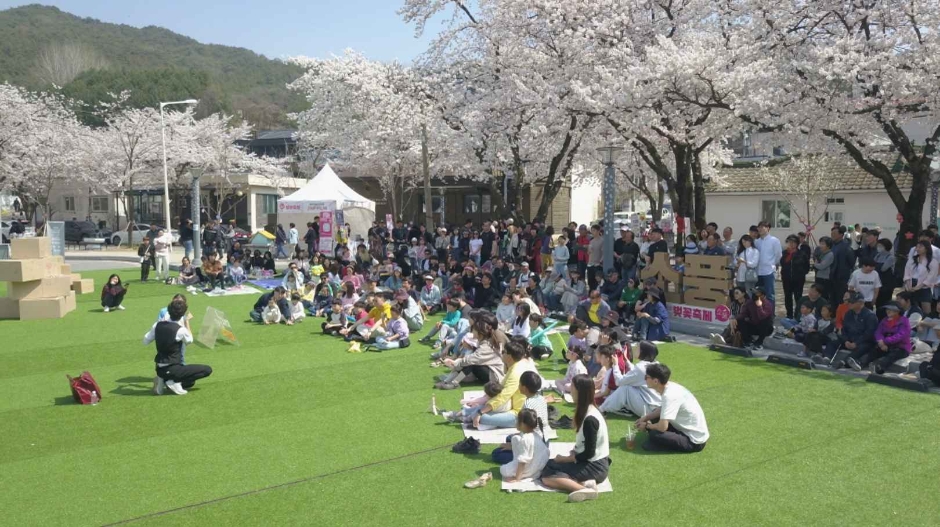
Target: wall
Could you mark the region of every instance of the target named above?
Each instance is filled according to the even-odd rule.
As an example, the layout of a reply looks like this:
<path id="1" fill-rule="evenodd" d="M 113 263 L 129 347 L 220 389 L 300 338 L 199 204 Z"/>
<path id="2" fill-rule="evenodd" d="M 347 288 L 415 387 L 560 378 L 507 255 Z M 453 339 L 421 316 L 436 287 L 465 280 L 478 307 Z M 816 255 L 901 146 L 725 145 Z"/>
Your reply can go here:
<path id="1" fill-rule="evenodd" d="M 593 180 L 589 182 L 585 180 L 574 184 L 571 189 L 571 206 L 570 220 L 580 224 L 589 225 L 602 214 L 598 207 L 602 191 L 599 181 Z"/>
<path id="2" fill-rule="evenodd" d="M 897 210 L 886 193 L 870 191 L 848 191 L 834 194 L 832 198 L 843 198 L 844 203 L 830 205 L 829 212 L 840 211 L 844 213 L 843 225 L 860 224 L 864 227 L 880 227 L 886 238 L 893 240 L 898 231 Z M 733 229 L 736 238 L 746 233 L 749 226 L 757 224 L 760 220 L 762 200 L 780 199 L 771 195 L 736 195 L 721 193 L 707 194 L 707 220 L 717 223 L 720 229 L 730 225 Z M 789 229 L 780 228 L 774 229 L 773 234 L 782 240 L 788 235 L 805 230 L 798 220 L 796 215 L 791 210 Z M 821 220 L 817 225 L 817 236 L 828 235 L 832 221 Z M 929 222 L 929 196 L 924 208 L 924 222 Z M 805 212 L 805 202 L 799 205 Z"/>

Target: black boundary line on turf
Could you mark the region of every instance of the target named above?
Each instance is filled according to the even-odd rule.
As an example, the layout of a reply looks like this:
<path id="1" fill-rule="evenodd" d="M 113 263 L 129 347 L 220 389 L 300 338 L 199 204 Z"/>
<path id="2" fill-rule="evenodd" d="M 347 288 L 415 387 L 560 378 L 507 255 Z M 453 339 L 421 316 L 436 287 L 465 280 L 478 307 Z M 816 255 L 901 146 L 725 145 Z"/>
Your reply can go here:
<path id="1" fill-rule="evenodd" d="M 167 515 L 186 510 L 198 508 L 226 501 L 289 487 L 349 472 L 360 470 L 438 451 L 452 447 L 451 443 L 421 451 L 406 454 L 357 466 L 342 469 L 301 479 L 221 497 L 139 516 L 110 523 L 102 524 L 102 527 L 109 527 L 128 524 L 144 520 Z"/>

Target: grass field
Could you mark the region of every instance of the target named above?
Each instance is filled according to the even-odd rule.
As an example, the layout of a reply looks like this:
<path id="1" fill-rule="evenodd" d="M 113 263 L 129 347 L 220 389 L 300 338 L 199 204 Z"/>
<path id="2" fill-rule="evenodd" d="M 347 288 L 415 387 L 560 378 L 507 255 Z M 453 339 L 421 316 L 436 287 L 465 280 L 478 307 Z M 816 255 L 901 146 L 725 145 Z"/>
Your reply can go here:
<path id="1" fill-rule="evenodd" d="M 0 322 L 0 416 L 4 425 L 0 453 L 0 517 L 5 525 L 99 525 L 131 520 L 132 525 L 437 525 L 478 524 L 563 525 L 620 524 L 751 525 L 860 524 L 937 525 L 940 512 L 940 400 L 933 394 L 911 393 L 840 376 L 794 370 L 678 344 L 663 346 L 661 358 L 702 403 L 712 435 L 706 450 L 696 455 L 653 455 L 624 451 L 622 435 L 630 421 L 617 417 L 609 421 L 611 436 L 621 438 L 612 447 L 611 480 L 615 491 L 590 504 L 565 504 L 563 494 L 501 494 L 497 481 L 478 491 L 462 489 L 463 482 L 495 467 L 488 461 L 489 448 L 476 457 L 452 454 L 448 447 L 463 437 L 458 430 L 427 413 L 435 369 L 428 368 L 427 348 L 421 345 L 382 354 L 347 355 L 341 342 L 314 334 L 320 325 L 311 319 L 294 327 L 264 327 L 245 322 L 254 297 L 211 299 L 201 295 L 189 299 L 196 330 L 208 303 L 228 313 L 241 346 L 189 347 L 187 361 L 212 365 L 215 373 L 184 397 L 150 395 L 154 350 L 139 341 L 176 288 L 133 283 L 124 312 L 102 314 L 95 293 L 80 298 L 77 311 L 58 321 Z M 65 376 L 88 369 L 105 391 L 101 405 L 73 405 Z M 455 408 L 458 392 L 437 393 L 439 406 Z M 560 376 L 549 359 L 540 368 L 547 377 Z M 89 273 L 100 287 L 108 273 Z M 560 431 L 560 440 L 573 441 L 573 431 Z"/>

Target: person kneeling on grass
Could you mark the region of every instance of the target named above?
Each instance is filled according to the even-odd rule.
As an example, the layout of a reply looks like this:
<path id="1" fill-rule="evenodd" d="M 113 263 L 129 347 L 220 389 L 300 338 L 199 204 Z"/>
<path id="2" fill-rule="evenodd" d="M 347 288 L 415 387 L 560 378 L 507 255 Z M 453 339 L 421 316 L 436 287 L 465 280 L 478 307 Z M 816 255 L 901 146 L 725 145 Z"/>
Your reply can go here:
<path id="1" fill-rule="evenodd" d="M 261 323 L 270 324 L 276 322 L 268 322 L 272 318 L 266 319 L 264 313 L 273 303 L 280 315 L 278 322 L 283 321 L 288 325 L 292 325 L 291 309 L 287 297 L 287 292 L 283 287 L 277 286 L 270 292 L 261 295 L 254 305 L 253 309 L 249 314 L 251 320 Z"/>
<path id="2" fill-rule="evenodd" d="M 606 422 L 598 409 L 593 405 L 594 395 L 594 384 L 592 378 L 586 375 L 578 375 L 573 380 L 571 392 L 576 404 L 576 409 L 573 423 L 577 431 L 575 448 L 566 456 L 559 455 L 548 462 L 541 474 L 541 481 L 544 486 L 554 489 L 568 492 L 568 502 L 580 502 L 597 498 L 597 484 L 602 483 L 607 479 L 611 461 L 609 457 L 609 440 Z"/>
<path id="3" fill-rule="evenodd" d="M 124 298 L 128 290 L 129 284 L 122 284 L 120 276 L 116 274 L 112 274 L 103 288 L 101 294 L 101 303 L 104 312 L 108 312 L 112 310 L 124 310 L 125 308 L 122 304 Z"/>
<path id="4" fill-rule="evenodd" d="M 376 341 L 374 346 L 369 346 L 366 351 L 377 350 L 381 351 L 393 349 L 406 348 L 410 345 L 409 336 L 410 332 L 406 322 L 401 316 L 401 309 L 397 304 L 391 306 L 390 310 L 391 318 L 387 324 L 386 335 L 376 337 Z"/>
<path id="5" fill-rule="evenodd" d="M 663 405 L 637 420 L 635 425 L 638 430 L 647 430 L 650 439 L 642 445 L 645 450 L 656 451 L 669 451 L 689 453 L 703 451 L 710 436 L 703 411 L 696 398 L 684 387 L 674 382 L 669 382 L 671 371 L 665 364 L 652 364 L 647 367 L 645 380 L 650 389 L 661 395 Z"/>
<path id="6" fill-rule="evenodd" d="M 183 360 L 186 344 L 193 342 L 193 336 L 190 329 L 189 320 L 186 316 L 188 308 L 185 298 L 174 298 L 167 308 L 169 320 L 157 321 L 143 339 L 144 346 L 155 341 L 157 352 L 154 360 L 156 364 L 156 375 L 153 386 L 153 392 L 157 395 L 163 394 L 166 388 L 178 395 L 183 395 L 192 388 L 196 381 L 212 374 L 212 368 L 206 365 L 184 365 Z"/>

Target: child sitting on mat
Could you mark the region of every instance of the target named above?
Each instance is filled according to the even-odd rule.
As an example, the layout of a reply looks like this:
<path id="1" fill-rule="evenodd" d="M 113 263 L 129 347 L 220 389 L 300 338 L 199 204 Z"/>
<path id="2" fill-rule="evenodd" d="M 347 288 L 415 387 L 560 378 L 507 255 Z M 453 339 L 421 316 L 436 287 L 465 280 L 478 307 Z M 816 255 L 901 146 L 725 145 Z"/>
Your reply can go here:
<path id="1" fill-rule="evenodd" d="M 551 430 L 548 423 L 547 403 L 540 393 L 542 382 L 541 378 L 535 371 L 526 371 L 520 377 L 518 391 L 526 397 L 522 411 L 533 411 L 536 415 L 539 427 L 535 434 L 541 439 L 547 442 L 546 438 Z M 494 449 L 491 456 L 494 462 L 504 465 L 511 462 L 515 457 L 516 453 L 512 443 L 514 435 L 508 436 L 505 443 Z"/>
<path id="2" fill-rule="evenodd" d="M 489 381 L 483 386 L 484 395 L 476 398 L 460 400 L 461 410 L 452 412 L 443 411 L 442 415 L 450 422 L 457 422 L 470 423 L 476 412 L 475 410 L 484 407 L 490 399 L 496 396 L 502 391 L 503 387 L 502 383 L 495 381 Z M 511 407 L 511 400 L 507 400 L 502 406 L 494 410 L 494 412 L 501 412 L 508 411 Z"/>
<path id="3" fill-rule="evenodd" d="M 513 459 L 499 468 L 504 482 L 513 482 L 538 477 L 550 459 L 548 444 L 544 437 L 543 430 L 544 423 L 536 414 L 534 410 L 525 408 L 518 413 L 516 426 L 520 433 L 512 436 L 510 442 Z"/>
<path id="4" fill-rule="evenodd" d="M 511 330 L 513 322 L 516 316 L 515 305 L 513 304 L 511 295 L 507 293 L 503 295 L 500 305 L 497 306 L 495 314 L 498 322 L 498 328 L 504 332 L 508 332 Z"/>
<path id="5" fill-rule="evenodd" d="M 617 389 L 618 383 L 623 376 L 623 372 L 618 364 L 615 355 L 616 348 L 609 344 L 599 345 L 595 354 L 599 363 L 601 364 L 603 373 L 600 380 L 601 381 L 595 392 L 595 405 L 599 406 L 612 393 Z"/>
<path id="6" fill-rule="evenodd" d="M 584 352 L 584 348 L 576 347 L 569 347 L 566 353 L 566 357 L 569 362 L 568 368 L 565 377 L 555 381 L 555 386 L 556 390 L 563 394 L 570 393 L 571 382 L 576 375 L 583 374 L 587 374 L 587 369 L 583 362 Z"/>

